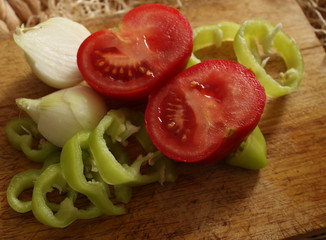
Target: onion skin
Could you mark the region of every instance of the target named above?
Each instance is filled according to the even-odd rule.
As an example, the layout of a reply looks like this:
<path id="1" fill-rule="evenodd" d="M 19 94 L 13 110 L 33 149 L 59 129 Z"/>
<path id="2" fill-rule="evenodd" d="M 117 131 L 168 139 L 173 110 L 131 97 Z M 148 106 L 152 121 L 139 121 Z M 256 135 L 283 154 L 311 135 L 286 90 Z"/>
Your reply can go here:
<path id="1" fill-rule="evenodd" d="M 108 108 L 102 96 L 89 87 L 83 85 L 80 85 L 69 88 L 59 90 L 41 98 L 37 99 L 18 98 L 16 101 L 17 106 L 26 112 L 37 124 L 39 132 L 41 133 L 43 137 L 56 146 L 61 147 L 72 137 L 78 132 L 82 130 L 93 130 L 104 116 L 106 115 Z"/>
<path id="2" fill-rule="evenodd" d="M 37 25 L 37 26 L 29 28 L 22 26 L 16 29 L 16 32 L 13 36 L 16 43 L 24 52 L 26 59 L 34 74 L 43 82 L 51 87 L 60 89 L 74 86 L 83 80 L 83 78 L 79 71 L 76 61 L 77 61 L 77 52 L 80 45 L 90 34 L 90 33 L 83 25 L 68 19 L 61 17 L 55 17 Z"/>

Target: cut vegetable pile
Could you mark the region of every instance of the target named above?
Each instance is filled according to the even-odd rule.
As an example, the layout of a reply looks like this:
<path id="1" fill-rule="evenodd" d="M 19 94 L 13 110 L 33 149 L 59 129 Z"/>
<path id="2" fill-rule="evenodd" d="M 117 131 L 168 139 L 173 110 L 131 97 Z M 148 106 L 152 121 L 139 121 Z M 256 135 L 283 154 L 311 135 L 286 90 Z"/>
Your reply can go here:
<path id="1" fill-rule="evenodd" d="M 18 98 L 16 102 L 18 107 L 25 111 L 31 118 L 12 119 L 5 127 L 9 142 L 16 150 L 21 151 L 32 161 L 44 163 L 40 169 L 30 169 L 13 176 L 7 191 L 8 204 L 16 211 L 22 213 L 31 211 L 41 223 L 58 228 L 66 227 L 76 220 L 94 218 L 104 214 L 119 215 L 126 213 L 125 206 L 131 199 L 132 187 L 157 182 L 173 182 L 176 178 L 175 162 L 210 163 L 224 161 L 228 164 L 249 169 L 261 169 L 267 165 L 266 142 L 258 126 L 259 121 L 263 113 L 267 97 L 280 97 L 298 89 L 303 78 L 304 66 L 301 53 L 294 41 L 281 30 L 281 25 L 273 26 L 265 20 L 248 20 L 241 25 L 231 22 L 223 22 L 213 25 L 202 26 L 192 30 L 188 21 L 178 10 L 159 4 L 147 4 L 135 8 L 128 12 L 117 27 L 96 32 L 92 34 L 82 25 L 64 18 L 53 18 L 33 28 L 18 28 L 14 36 L 16 43 L 21 47 L 32 70 L 41 81 L 59 90 L 39 99 Z M 225 41 L 232 41 L 238 62 L 222 59 L 212 59 L 201 62 L 196 56 L 196 51 L 214 45 L 218 47 Z M 288 70 L 275 80 L 263 69 L 269 58 L 261 59 L 260 46 L 266 55 L 272 54 L 274 49 L 284 60 Z M 109 109 L 107 104 L 109 100 L 120 101 L 127 106 L 147 103 L 144 111 L 136 111 L 129 108 Z M 66 196 L 60 203 L 54 203 L 46 195 L 55 189 Z M 32 199 L 26 202 L 18 197 L 28 188 L 33 188 Z M 137 156 L 131 156 L 127 149 L 130 142 L 137 143 Z M 85 196 L 88 205 L 81 208 L 75 204 L 79 196 Z M 40 145 L 35 147 L 35 141 Z"/>

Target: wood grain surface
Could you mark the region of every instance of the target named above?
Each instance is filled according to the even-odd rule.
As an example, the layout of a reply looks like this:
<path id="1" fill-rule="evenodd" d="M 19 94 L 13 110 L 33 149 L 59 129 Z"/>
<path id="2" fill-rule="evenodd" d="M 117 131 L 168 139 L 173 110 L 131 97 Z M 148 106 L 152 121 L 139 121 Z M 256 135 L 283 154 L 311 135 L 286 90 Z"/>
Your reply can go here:
<path id="1" fill-rule="evenodd" d="M 235 0 L 225 1 L 216 1 L 184 1 L 181 11 L 189 20 L 193 27 L 205 24 L 212 24 L 222 21 L 232 21 L 240 23 L 248 19 L 263 18 L 275 24 L 282 23 L 284 31 L 294 38 L 303 52 L 306 68 L 304 80 L 299 91 L 278 99 L 269 99 L 260 123 L 260 127 L 267 141 L 269 165 L 260 171 L 251 171 L 228 166 L 222 163 L 206 165 L 177 164 L 178 181 L 164 185 L 152 184 L 134 189 L 132 201 L 127 205 L 128 213 L 123 216 L 115 217 L 105 216 L 90 220 L 78 220 L 65 229 L 55 229 L 40 224 L 31 213 L 21 214 L 14 212 L 8 205 L 6 199 L 6 190 L 12 176 L 21 171 L 39 166 L 26 160 L 22 154 L 15 151 L 8 144 L 3 128 L 6 122 L 22 114 L 15 105 L 15 99 L 19 97 L 37 98 L 53 91 L 38 80 L 27 65 L 23 53 L 10 38 L 0 39 L 0 144 L 1 148 L 0 189 L 0 239 L 148 239 L 152 240 L 171 239 L 257 239 L 261 240 L 282 239 L 300 239 L 320 233 L 326 232 L 326 74 L 326 55 L 308 22 L 295 0 Z M 116 24 L 115 20 L 106 19 L 86 23 L 92 31 Z M 277 63 L 271 67 L 271 72 L 280 69 Z"/>

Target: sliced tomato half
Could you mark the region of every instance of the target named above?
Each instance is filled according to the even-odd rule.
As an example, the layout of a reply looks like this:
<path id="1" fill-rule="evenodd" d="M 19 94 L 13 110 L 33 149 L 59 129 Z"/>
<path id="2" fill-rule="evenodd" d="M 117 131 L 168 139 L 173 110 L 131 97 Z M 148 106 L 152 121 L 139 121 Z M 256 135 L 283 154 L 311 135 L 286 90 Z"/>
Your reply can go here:
<path id="1" fill-rule="evenodd" d="M 177 161 L 188 162 L 209 162 L 218 161 L 225 157 L 237 148 L 244 139 L 251 133 L 258 123 L 263 112 L 266 100 L 265 90 L 251 71 L 238 63 L 228 60 L 207 60 L 181 72 L 161 88 L 150 95 L 145 114 L 145 124 L 150 137 L 156 147 L 165 155 Z"/>
<path id="2" fill-rule="evenodd" d="M 145 98 L 152 90 L 166 80 L 185 68 L 192 51 L 193 36 L 191 27 L 187 19 L 176 9 L 160 4 L 147 4 L 135 8 L 127 13 L 122 20 L 118 27 L 99 31 L 94 33 L 83 42 L 80 47 L 77 56 L 77 63 L 81 73 L 90 86 L 107 97 L 123 100 L 136 100 Z"/>

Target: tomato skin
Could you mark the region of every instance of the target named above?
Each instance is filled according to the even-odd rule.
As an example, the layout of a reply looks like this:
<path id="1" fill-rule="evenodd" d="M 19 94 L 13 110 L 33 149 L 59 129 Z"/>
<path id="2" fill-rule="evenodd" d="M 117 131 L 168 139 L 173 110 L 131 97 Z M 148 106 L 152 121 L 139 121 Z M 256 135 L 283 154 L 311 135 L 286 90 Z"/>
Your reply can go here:
<path id="1" fill-rule="evenodd" d="M 189 21 L 176 9 L 160 4 L 145 4 L 133 9 L 126 14 L 121 21 L 118 27 L 110 29 L 105 29 L 94 33 L 85 40 L 81 45 L 77 54 L 77 62 L 79 69 L 87 83 L 96 90 L 109 98 L 128 101 L 142 100 L 146 99 L 149 93 L 156 88 L 185 68 L 187 62 L 191 55 L 193 42 L 193 36 L 191 27 Z"/>
<path id="2" fill-rule="evenodd" d="M 145 113 L 145 125 L 149 135 L 155 146 L 164 154 L 173 160 L 184 162 L 201 162 L 206 163 L 219 161 L 236 149 L 241 143 L 254 129 L 257 125 L 263 112 L 266 100 L 265 90 L 250 70 L 235 62 L 228 60 L 208 60 L 191 67 L 178 74 L 160 89 L 155 91 L 150 94 Z"/>

